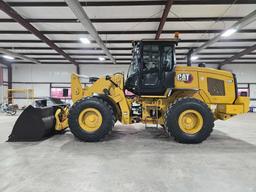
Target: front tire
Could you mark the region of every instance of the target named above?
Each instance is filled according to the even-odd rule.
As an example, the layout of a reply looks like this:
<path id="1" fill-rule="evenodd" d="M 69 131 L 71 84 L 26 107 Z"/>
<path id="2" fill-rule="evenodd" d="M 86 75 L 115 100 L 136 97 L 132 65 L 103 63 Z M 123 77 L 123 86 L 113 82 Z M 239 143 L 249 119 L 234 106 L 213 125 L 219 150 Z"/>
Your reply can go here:
<path id="1" fill-rule="evenodd" d="M 78 138 L 83 141 L 92 142 L 96 142 L 101 140 L 111 131 L 113 127 L 115 122 L 114 113 L 112 107 L 107 103 L 102 100 L 102 99 L 94 97 L 88 97 L 76 102 L 70 109 L 68 118 L 69 120 L 69 126 L 72 133 Z"/>
<path id="2" fill-rule="evenodd" d="M 166 116 L 165 123 L 171 136 L 173 136 L 175 140 L 181 143 L 187 143 L 191 144 L 200 143 L 205 140 L 209 137 L 213 129 L 214 125 L 214 117 L 211 111 L 207 105 L 201 101 L 197 99 L 193 98 L 180 98 L 171 105 L 168 110 Z"/>

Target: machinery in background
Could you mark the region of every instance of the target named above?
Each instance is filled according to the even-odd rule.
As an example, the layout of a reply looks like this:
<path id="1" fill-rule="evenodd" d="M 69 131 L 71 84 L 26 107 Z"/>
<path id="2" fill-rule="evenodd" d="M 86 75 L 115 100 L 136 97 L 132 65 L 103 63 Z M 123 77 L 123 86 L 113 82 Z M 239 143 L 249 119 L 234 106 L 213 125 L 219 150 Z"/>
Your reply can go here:
<path id="1" fill-rule="evenodd" d="M 15 105 L 4 103 L 0 105 L 1 111 L 3 113 L 5 113 L 12 116 L 16 115 L 17 111 L 17 106 Z"/>
<path id="2" fill-rule="evenodd" d="M 44 107 L 59 106 L 67 106 L 68 104 L 62 101 L 63 100 L 56 98 L 48 97 L 44 99 L 38 99 L 34 101 L 33 106 L 36 107 L 41 108 L 39 107 Z"/>
<path id="3" fill-rule="evenodd" d="M 14 99 L 23 99 L 27 101 L 27 106 L 32 104 L 31 103 L 34 101 L 35 96 L 34 91 L 34 89 L 28 88 L 14 88 L 12 89 L 8 89 L 6 94 L 5 99 L 6 101 L 7 99 L 8 103 L 10 103 L 14 104 Z"/>
<path id="4" fill-rule="evenodd" d="M 73 105 L 70 108 L 61 106 L 57 106 L 38 108 L 28 107 L 20 117 L 16 123 L 13 131 L 9 138 L 9 141 L 22 141 L 39 140 L 55 134 L 69 127 L 72 133 L 78 138 L 83 141 L 94 142 L 101 140 L 110 133 L 117 119 L 124 124 L 129 124 L 137 122 L 141 122 L 147 124 L 159 124 L 163 126 L 167 133 L 177 141 L 183 143 L 200 143 L 209 137 L 214 127 L 214 121 L 218 119 L 225 120 L 239 114 L 248 112 L 249 106 L 249 97 L 238 96 L 236 79 L 235 75 L 229 72 L 204 67 L 176 66 L 175 53 L 175 47 L 178 42 L 178 38 L 170 40 L 142 40 L 133 44 L 133 55 L 132 62 L 129 69 L 126 82 L 122 73 L 118 73 L 97 78 L 91 78 L 91 85 L 83 85 L 80 80 L 81 76 L 72 73 L 71 80 L 71 88 Z M 126 90 L 131 92 L 135 95 L 125 95 Z"/>

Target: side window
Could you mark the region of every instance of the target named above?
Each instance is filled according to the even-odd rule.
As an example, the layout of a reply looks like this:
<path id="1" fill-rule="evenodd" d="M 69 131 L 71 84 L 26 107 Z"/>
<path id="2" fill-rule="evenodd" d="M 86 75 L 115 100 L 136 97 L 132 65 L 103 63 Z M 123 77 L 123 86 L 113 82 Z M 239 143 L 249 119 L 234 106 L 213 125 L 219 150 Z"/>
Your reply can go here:
<path id="1" fill-rule="evenodd" d="M 160 60 L 160 55 L 159 46 L 157 45 L 144 45 L 143 50 L 143 65 L 142 72 L 144 73 L 157 72 L 159 70 Z"/>
<path id="2" fill-rule="evenodd" d="M 140 72 L 139 71 L 139 60 L 141 59 L 140 50 L 139 52 L 139 47 L 137 46 L 135 47 L 134 47 L 133 51 L 133 55 L 132 59 L 131 64 L 128 70 L 127 77 L 128 78 L 136 73 Z"/>
<path id="3" fill-rule="evenodd" d="M 142 85 L 149 88 L 149 87 L 153 88 L 151 87 L 159 86 L 160 81 L 159 78 L 160 60 L 160 50 L 159 45 L 149 45 L 145 44 L 143 48 L 143 56 L 142 75 Z"/>
<path id="4" fill-rule="evenodd" d="M 164 71 L 171 71 L 173 67 L 173 51 L 172 53 L 173 48 L 170 46 L 165 46 L 163 50 L 163 59 Z"/>

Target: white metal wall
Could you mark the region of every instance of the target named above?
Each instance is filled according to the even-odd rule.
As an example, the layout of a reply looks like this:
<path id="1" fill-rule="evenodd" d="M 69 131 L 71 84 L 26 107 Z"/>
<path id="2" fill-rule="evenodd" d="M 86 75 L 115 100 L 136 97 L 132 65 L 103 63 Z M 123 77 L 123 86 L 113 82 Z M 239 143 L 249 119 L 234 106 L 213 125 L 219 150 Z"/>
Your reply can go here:
<path id="1" fill-rule="evenodd" d="M 81 74 L 89 76 L 96 76 L 109 75 L 113 74 L 117 72 L 123 72 L 125 75 L 126 76 L 129 66 L 127 65 L 82 65 L 80 68 L 81 71 L 80 72 Z"/>
<path id="2" fill-rule="evenodd" d="M 28 65 L 18 64 L 13 66 L 13 81 L 15 82 L 19 81 L 20 82 L 69 82 L 70 80 L 70 74 L 75 71 L 75 67 L 72 65 Z"/>
<path id="3" fill-rule="evenodd" d="M 39 98 L 46 97 L 50 97 L 50 83 L 54 83 L 59 86 L 66 86 L 70 81 L 70 77 L 73 72 L 77 72 L 75 66 L 71 65 L 24 65 L 18 64 L 13 66 L 13 88 L 33 88 L 35 92 L 35 97 Z M 128 65 L 114 65 L 116 66 L 108 65 L 82 65 L 80 68 L 80 73 L 87 76 L 98 76 L 116 73 L 117 72 L 125 72 L 125 76 L 128 69 Z M 28 102 L 24 99 L 15 99 L 14 102 L 20 106 L 27 105 Z"/>
<path id="4" fill-rule="evenodd" d="M 236 74 L 238 82 L 241 83 L 256 83 L 256 64 L 238 64 L 234 65 L 225 65 L 224 64 L 223 69 L 231 71 Z"/>
<path id="5" fill-rule="evenodd" d="M 48 97 L 50 96 L 50 83 L 62 83 L 66 83 L 70 82 L 70 76 L 72 72 L 75 72 L 76 68 L 72 65 L 22 65 L 18 64 L 20 65 L 14 65 L 13 68 L 13 88 L 30 88 L 34 89 L 35 95 L 35 97 L 39 98 Z M 28 101 L 24 99 L 15 99 L 14 102 L 20 106 L 28 105 Z"/>
<path id="6" fill-rule="evenodd" d="M 0 86 L 0 103 L 3 103 L 4 101 L 4 95 L 7 89 L 7 86 L 4 86 L 3 84 L 1 85 Z M 1 74 L 3 77 L 3 82 L 7 82 L 8 80 L 7 72 L 7 68 L 3 66 L 0 66 L 2 69 L 3 70 L 0 70 L 2 74 Z"/>
<path id="7" fill-rule="evenodd" d="M 58 83 L 59 86 L 63 84 L 60 83 L 66 83 L 62 85 L 65 86 L 70 82 L 70 77 L 71 73 L 76 71 L 76 68 L 72 65 L 20 65 L 14 65 L 13 70 L 13 84 L 13 88 L 33 88 L 35 91 L 35 97 L 48 97 L 50 94 L 50 83 Z M 80 70 L 81 74 L 88 76 L 98 76 L 116 73 L 117 72 L 124 72 L 126 76 L 129 65 L 81 65 Z M 256 65 L 242 65 L 225 65 L 222 69 L 231 71 L 236 74 L 239 83 L 256 83 Z M 15 102 L 21 106 L 27 104 L 27 102 L 18 98 Z M 5 70 L 5 78 L 7 81 L 7 70 Z M 216 68 L 216 65 L 207 66 L 208 67 Z"/>
<path id="8" fill-rule="evenodd" d="M 227 65 L 223 66 L 223 69 L 231 71 L 236 74 L 237 79 L 238 83 L 256 83 L 256 64 L 241 64 L 237 65 Z M 250 85 L 250 95 L 253 100 L 250 102 L 250 106 L 255 106 L 256 108 L 256 103 L 255 96 L 252 96 L 256 94 L 255 85 Z"/>
<path id="9" fill-rule="evenodd" d="M 3 103 L 3 69 L 1 65 L 0 66 L 0 103 Z"/>

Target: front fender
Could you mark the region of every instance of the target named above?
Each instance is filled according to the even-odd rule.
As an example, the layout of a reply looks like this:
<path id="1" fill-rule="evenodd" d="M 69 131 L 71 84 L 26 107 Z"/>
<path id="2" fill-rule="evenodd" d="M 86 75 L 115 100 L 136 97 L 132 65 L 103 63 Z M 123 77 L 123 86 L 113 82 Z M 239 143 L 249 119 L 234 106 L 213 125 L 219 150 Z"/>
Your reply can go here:
<path id="1" fill-rule="evenodd" d="M 101 99 L 108 103 L 112 108 L 113 110 L 117 120 L 121 120 L 121 110 L 118 104 L 116 103 L 115 102 L 112 98 L 107 95 L 103 94 L 93 94 L 92 97 L 96 97 Z"/>

